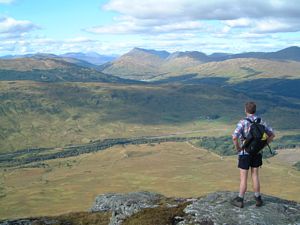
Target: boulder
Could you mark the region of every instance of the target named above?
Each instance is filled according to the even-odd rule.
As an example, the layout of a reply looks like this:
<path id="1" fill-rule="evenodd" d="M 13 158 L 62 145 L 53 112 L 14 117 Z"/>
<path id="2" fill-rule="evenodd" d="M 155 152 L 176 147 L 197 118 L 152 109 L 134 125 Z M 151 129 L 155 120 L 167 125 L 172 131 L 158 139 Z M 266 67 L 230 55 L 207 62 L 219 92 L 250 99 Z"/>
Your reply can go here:
<path id="1" fill-rule="evenodd" d="M 157 203 L 163 196 L 159 194 L 150 192 L 132 192 L 134 193 L 122 194 L 116 193 L 112 193 L 104 194 L 97 196 L 94 204 L 90 210 L 91 212 L 108 211 L 112 211 L 112 216 L 109 225 L 117 225 L 121 224 L 123 220 L 140 211 L 146 208 L 153 208 L 158 206 Z"/>
<path id="2" fill-rule="evenodd" d="M 194 201 L 186 207 L 184 211 L 186 214 L 185 220 L 178 224 L 182 225 L 191 224 L 204 224 L 204 222 L 210 221 L 214 224 L 240 225 L 252 225 L 256 224 L 265 225 L 270 225 L 277 224 L 275 225 L 300 224 L 300 204 L 295 202 L 290 201 L 267 195 L 261 195 L 264 202 L 263 207 L 255 207 L 254 193 L 246 193 L 244 200 L 244 208 L 233 207 L 230 202 L 233 198 L 237 196 L 237 193 L 229 192 L 217 192 L 198 199 Z"/>

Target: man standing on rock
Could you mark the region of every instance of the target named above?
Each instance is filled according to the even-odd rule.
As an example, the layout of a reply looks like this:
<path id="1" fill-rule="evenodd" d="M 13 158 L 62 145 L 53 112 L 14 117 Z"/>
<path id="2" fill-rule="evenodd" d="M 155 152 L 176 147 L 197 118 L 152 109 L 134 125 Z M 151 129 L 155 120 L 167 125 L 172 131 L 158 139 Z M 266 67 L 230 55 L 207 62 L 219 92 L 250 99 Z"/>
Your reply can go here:
<path id="1" fill-rule="evenodd" d="M 247 189 L 247 185 L 248 171 L 251 166 L 251 171 L 252 183 L 255 194 L 256 206 L 260 207 L 263 203 L 260 192 L 259 168 L 262 164 L 262 154 L 259 152 L 255 154 L 250 154 L 244 146 L 246 139 L 248 139 L 251 125 L 255 123 L 263 125 L 266 133 L 266 143 L 270 143 L 275 136 L 271 127 L 268 127 L 260 118 L 255 115 L 256 109 L 256 104 L 253 102 L 247 102 L 245 105 L 245 109 L 246 117 L 238 122 L 237 126 L 232 136 L 234 145 L 238 153 L 238 167 L 240 170 L 240 182 L 239 195 L 230 202 L 235 206 L 242 208 L 244 207 L 244 196 Z"/>

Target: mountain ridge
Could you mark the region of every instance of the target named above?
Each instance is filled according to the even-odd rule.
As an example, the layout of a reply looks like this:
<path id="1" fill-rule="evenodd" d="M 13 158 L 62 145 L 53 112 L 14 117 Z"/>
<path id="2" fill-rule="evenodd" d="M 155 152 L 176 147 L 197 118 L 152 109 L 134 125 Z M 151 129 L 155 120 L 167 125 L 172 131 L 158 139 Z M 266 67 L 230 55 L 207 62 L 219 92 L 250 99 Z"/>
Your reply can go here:
<path id="1" fill-rule="evenodd" d="M 24 80 L 43 81 L 47 82 L 70 81 L 104 82 L 135 83 L 138 81 L 132 81 L 114 76 L 105 74 L 93 68 L 87 67 L 86 68 L 84 60 L 82 62 L 84 65 L 79 65 L 77 60 L 75 64 L 73 61 L 67 61 L 63 58 L 57 58 L 41 57 L 36 57 L 23 58 L 9 59 L 0 59 L 0 80 Z"/>
<path id="2" fill-rule="evenodd" d="M 175 76 L 179 76 L 193 73 L 198 75 L 198 77 L 216 76 L 233 78 L 236 81 L 240 74 L 242 79 L 262 78 L 263 76 L 280 78 L 283 77 L 299 77 L 300 55 L 300 47 L 293 46 L 274 52 L 252 52 L 235 54 L 219 53 L 214 53 L 210 55 L 197 51 L 175 52 L 170 54 L 165 58 L 160 57 L 155 50 L 148 50 L 136 48 L 127 53 L 100 69 L 102 72 L 126 78 L 136 79 L 140 80 L 153 81 Z M 289 68 L 289 72 L 285 73 L 285 68 Z M 243 65 L 244 61 L 247 65 Z M 271 76 L 273 72 L 275 75 Z"/>
<path id="3" fill-rule="evenodd" d="M 0 58 L 0 70 L 6 70 L 11 67 L 11 72 L 20 71 L 20 68 L 26 67 L 28 71 L 42 68 L 45 72 L 53 67 L 58 68 L 53 64 L 60 64 L 59 68 L 78 66 L 107 74 L 113 76 L 141 81 L 155 82 L 161 80 L 167 80 L 173 77 L 178 77 L 192 74 L 196 75 L 189 81 L 205 77 L 218 77 L 229 78 L 230 83 L 263 78 L 272 78 L 299 79 L 300 73 L 300 47 L 296 46 L 292 46 L 275 52 L 253 52 L 233 54 L 227 53 L 214 53 L 210 55 L 197 51 L 190 51 L 170 53 L 162 50 L 158 51 L 152 49 L 134 48 L 126 54 L 100 65 L 93 64 L 86 61 L 88 56 L 94 57 L 100 55 L 96 53 L 87 54 L 83 53 L 68 53 L 58 56 L 53 54 L 41 53 L 24 55 L 23 58 L 11 56 Z M 45 66 L 46 62 L 52 65 Z M 24 65 L 21 64 L 22 59 Z M 22 74 L 18 76 L 22 78 Z M 81 81 L 88 81 L 86 79 Z"/>

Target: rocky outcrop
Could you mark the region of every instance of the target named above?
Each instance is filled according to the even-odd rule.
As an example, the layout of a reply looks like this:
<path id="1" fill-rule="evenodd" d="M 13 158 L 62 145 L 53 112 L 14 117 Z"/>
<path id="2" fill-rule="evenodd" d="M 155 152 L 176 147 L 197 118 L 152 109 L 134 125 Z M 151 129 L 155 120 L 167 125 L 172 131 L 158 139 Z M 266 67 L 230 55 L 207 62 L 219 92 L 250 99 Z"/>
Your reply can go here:
<path id="1" fill-rule="evenodd" d="M 300 224 L 300 204 L 298 203 L 270 196 L 263 195 L 264 205 L 261 207 L 255 207 L 255 201 L 253 197 L 253 193 L 248 193 L 245 197 L 245 205 L 242 209 L 232 206 L 230 202 L 237 194 L 232 192 L 216 192 L 200 198 L 194 199 L 172 199 L 175 200 L 172 204 L 168 203 L 167 207 L 176 207 L 179 202 L 185 201 L 189 203 L 184 210 L 186 216 L 182 217 L 174 217 L 173 224 L 181 225 L 196 224 L 220 224 L 235 225 L 239 224 L 244 225 L 251 225 L 258 224 L 265 225 L 274 224 L 278 225 L 295 224 Z M 131 193 L 123 195 L 117 194 L 101 195 L 97 197 L 94 205 L 91 211 L 111 210 L 112 214 L 110 225 L 117 225 L 121 224 L 123 220 L 129 217 L 135 213 L 140 212 L 142 209 L 158 207 L 159 205 L 158 201 L 165 197 L 154 193 L 144 192 L 138 193 Z"/>
<path id="2" fill-rule="evenodd" d="M 92 212 L 105 211 L 111 211 L 112 214 L 109 225 L 117 225 L 121 224 L 123 220 L 140 211 L 146 208 L 154 208 L 158 206 L 158 201 L 164 197 L 160 194 L 148 192 L 134 192 L 136 193 L 121 194 L 113 193 L 105 194 L 97 196 L 95 202 L 90 211 Z"/>
<path id="3" fill-rule="evenodd" d="M 168 198 L 160 194 L 149 192 L 136 192 L 124 194 L 114 193 L 104 194 L 97 196 L 92 208 L 85 214 L 84 221 L 82 221 L 82 215 L 72 214 L 72 221 L 68 221 L 69 216 L 48 217 L 13 220 L 9 220 L 0 222 L 1 225 L 8 225 L 15 224 L 19 225 L 48 224 L 101 224 L 118 225 L 122 224 L 126 225 L 130 224 L 153 225 L 163 225 L 167 224 L 174 225 L 216 225 L 220 224 L 233 225 L 241 224 L 246 225 L 284 225 L 288 224 L 293 225 L 300 225 L 300 203 L 285 200 L 271 196 L 263 195 L 264 205 L 261 207 L 256 207 L 253 197 L 253 193 L 247 193 L 245 197 L 245 203 L 242 209 L 235 207 L 230 204 L 231 199 L 235 197 L 237 193 L 231 192 L 218 192 L 202 197 L 190 199 L 182 198 Z M 95 223 L 95 217 L 88 222 L 89 217 L 99 213 L 99 222 Z M 104 220 L 102 214 L 105 214 L 107 220 Z"/>
<path id="4" fill-rule="evenodd" d="M 216 193 L 210 194 L 205 197 L 196 200 L 186 207 L 185 210 L 186 216 L 184 221 L 179 225 L 188 224 L 201 224 L 205 221 L 211 221 L 215 224 L 232 224 L 251 225 L 256 224 L 265 225 L 274 224 L 278 225 L 295 224 L 300 224 L 300 204 L 293 202 L 270 196 L 263 195 L 264 205 L 261 207 L 256 207 L 253 195 L 249 193 L 245 197 L 245 205 L 242 209 L 234 207 L 230 204 L 230 200 L 236 196 L 236 193 L 228 192 L 220 192 Z"/>

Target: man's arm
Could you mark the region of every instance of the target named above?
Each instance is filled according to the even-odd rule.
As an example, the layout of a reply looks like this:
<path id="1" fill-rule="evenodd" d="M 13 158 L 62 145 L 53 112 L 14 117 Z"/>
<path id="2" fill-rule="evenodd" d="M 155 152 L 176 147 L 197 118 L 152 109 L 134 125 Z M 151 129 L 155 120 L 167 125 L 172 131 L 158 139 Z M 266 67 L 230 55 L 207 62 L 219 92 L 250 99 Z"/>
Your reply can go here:
<path id="1" fill-rule="evenodd" d="M 262 124 L 265 126 L 267 133 L 268 136 L 267 141 L 268 144 L 272 142 L 275 136 L 275 135 L 272 128 L 270 126 L 269 127 L 265 121 L 262 121 Z"/>
<path id="2" fill-rule="evenodd" d="M 268 138 L 267 141 L 268 144 L 272 142 L 275 136 L 275 134 L 273 133 L 271 133 Z"/>
<path id="3" fill-rule="evenodd" d="M 239 153 L 242 149 L 239 142 L 238 138 L 236 136 L 233 136 L 232 140 L 233 138 L 233 143 L 235 147 L 235 148 Z"/>
<path id="4" fill-rule="evenodd" d="M 233 143 L 235 148 L 237 152 L 239 152 L 242 150 L 242 146 L 241 148 L 239 141 L 239 137 L 242 135 L 243 129 L 243 125 L 242 120 L 240 120 L 237 125 L 236 128 L 233 133 L 232 136 Z"/>

